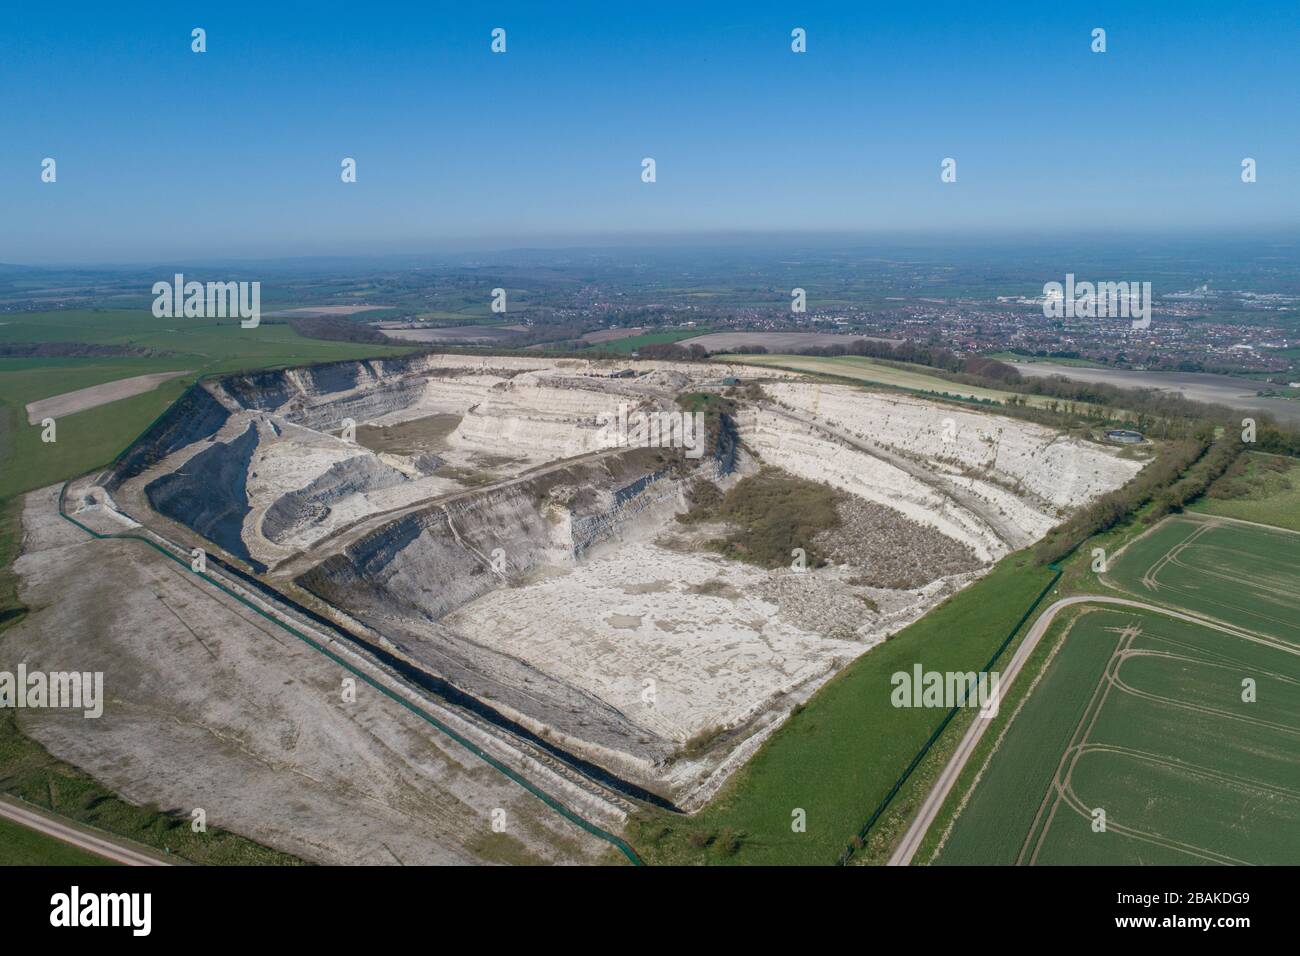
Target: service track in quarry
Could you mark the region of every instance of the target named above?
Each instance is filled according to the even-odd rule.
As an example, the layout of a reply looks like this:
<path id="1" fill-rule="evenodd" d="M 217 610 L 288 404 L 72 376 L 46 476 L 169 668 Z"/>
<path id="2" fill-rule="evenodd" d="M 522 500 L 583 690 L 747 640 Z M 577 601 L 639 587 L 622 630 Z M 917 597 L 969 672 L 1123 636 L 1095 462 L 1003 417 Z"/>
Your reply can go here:
<path id="1" fill-rule="evenodd" d="M 604 827 L 614 828 L 639 801 L 692 811 L 705 803 L 787 715 L 835 673 L 981 574 L 999 557 L 1038 538 L 1074 508 L 1125 482 L 1142 466 L 1109 448 L 1019 420 L 865 388 L 811 383 L 792 373 L 761 370 L 761 392 L 722 387 L 725 376 L 758 383 L 753 367 L 429 354 L 232 376 L 194 386 L 109 470 L 69 484 L 65 507 L 76 520 L 103 532 L 137 529 L 187 550 L 199 547 L 244 584 L 381 666 L 411 693 L 461 720 L 508 765 L 544 790 L 558 786 Z M 723 558 L 707 542 L 727 529 L 679 523 L 701 482 L 725 492 L 762 466 L 831 485 L 860 507 L 844 528 L 871 527 L 870 539 L 831 541 L 832 564 L 808 571 L 771 570 Z M 679 398 L 699 392 L 728 397 L 701 456 L 609 438 L 611 416 L 680 412 Z M 931 550 L 904 575 L 886 574 L 889 551 L 923 540 Z M 318 707 L 317 688 L 292 683 L 281 690 L 284 707 Z M 240 744 L 256 752 L 273 745 L 254 722 L 240 721 Z M 501 847 L 461 840 L 456 858 L 489 857 Z M 49 566 L 19 561 L 25 587 L 38 588 Z M 549 836 L 535 825 L 526 849 L 536 854 Z M 14 632 L 41 628 L 42 614 L 32 614 Z M 285 765 L 313 763 L 298 747 Z M 66 727 L 45 745 L 67 744 Z M 568 858 L 590 858 L 576 843 Z M 917 575 L 915 566 L 951 569 Z M 467 785 L 456 798 L 474 804 Z"/>

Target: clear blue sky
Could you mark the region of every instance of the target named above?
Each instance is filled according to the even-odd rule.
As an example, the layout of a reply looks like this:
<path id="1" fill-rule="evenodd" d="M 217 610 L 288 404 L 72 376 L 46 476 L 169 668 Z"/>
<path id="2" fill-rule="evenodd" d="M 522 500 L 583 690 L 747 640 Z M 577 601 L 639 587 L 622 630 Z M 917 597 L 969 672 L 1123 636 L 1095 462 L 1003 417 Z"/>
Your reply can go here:
<path id="1" fill-rule="evenodd" d="M 366 253 L 728 230 L 970 231 L 1115 229 L 1196 231 L 1300 225 L 1300 3 L 792 3 L 649 3 L 105 3 L 5 4 L 0 26 L 0 262 L 140 261 L 173 256 L 248 256 Z M 958 160 L 958 183 L 940 184 L 938 164 L 949 155 Z M 808 53 L 793 55 L 788 34 L 797 25 L 808 30 Z M 40 183 L 40 161 L 49 155 L 58 161 L 58 183 Z M 359 183 L 338 181 L 343 156 L 357 158 Z M 190 29 L 207 28 L 208 53 L 190 52 Z M 493 27 L 508 30 L 508 53 L 488 51 Z M 641 157 L 657 159 L 658 183 L 640 182 Z M 1240 160 L 1258 160 L 1259 182 L 1240 183 Z M 1090 53 L 1090 30 L 1107 29 L 1108 53 Z"/>

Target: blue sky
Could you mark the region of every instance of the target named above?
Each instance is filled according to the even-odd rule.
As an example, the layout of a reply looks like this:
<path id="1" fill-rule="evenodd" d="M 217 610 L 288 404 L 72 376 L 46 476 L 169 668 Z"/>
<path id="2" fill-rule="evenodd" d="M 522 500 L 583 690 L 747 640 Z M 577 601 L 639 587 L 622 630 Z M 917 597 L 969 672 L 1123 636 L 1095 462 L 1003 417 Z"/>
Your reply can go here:
<path id="1" fill-rule="evenodd" d="M 350 254 L 769 230 L 927 233 L 1246 230 L 1300 225 L 1300 4 L 1125 4 L 491 3 L 66 4 L 48 12 L 8 3 L 0 24 L 0 261 L 41 263 L 151 260 L 166 257 Z M 338 165 L 345 155 L 358 160 L 358 183 L 341 184 Z M 40 161 L 49 155 L 58 161 L 58 183 L 40 183 Z M 208 53 L 190 52 L 190 29 L 207 29 Z M 489 52 L 493 27 L 507 29 L 508 53 Z M 790 29 L 808 31 L 808 53 L 790 52 Z M 1260 181 L 1241 184 L 1240 162 L 1255 157 Z M 938 180 L 943 157 L 957 158 L 957 183 Z M 1091 29 L 1106 28 L 1108 52 L 1090 53 Z M 656 158 L 658 182 L 641 183 L 640 161 Z"/>

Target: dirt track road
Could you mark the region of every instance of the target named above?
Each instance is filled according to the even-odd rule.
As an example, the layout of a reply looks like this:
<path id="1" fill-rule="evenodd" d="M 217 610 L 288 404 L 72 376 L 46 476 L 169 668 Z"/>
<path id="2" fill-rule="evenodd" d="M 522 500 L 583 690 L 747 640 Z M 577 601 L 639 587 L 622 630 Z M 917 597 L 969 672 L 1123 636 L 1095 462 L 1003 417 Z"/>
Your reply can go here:
<path id="1" fill-rule="evenodd" d="M 26 407 L 29 424 L 38 424 L 46 417 L 57 418 L 151 391 L 166 381 L 181 376 L 192 374 L 193 370 L 182 370 L 147 374 L 117 380 L 69 392 L 28 403 Z"/>
<path id="2" fill-rule="evenodd" d="M 1293 653 L 1300 653 L 1293 647 L 1273 642 L 1257 635 L 1245 633 L 1208 619 L 1129 599 L 1102 595 L 1082 595 L 1061 599 L 1052 604 L 1039 616 L 1001 674 L 998 693 L 1004 697 L 1021 669 L 1060 611 L 1070 606 L 1084 603 L 1125 606 L 1161 614 L 1205 627 L 1209 627 Z M 968 729 L 887 864 L 895 867 L 909 865 L 925 836 L 992 721 L 977 718 Z"/>
<path id="3" fill-rule="evenodd" d="M 136 866 L 169 866 L 173 864 L 163 859 L 137 851 L 124 844 L 116 843 L 90 832 L 29 809 L 5 798 L 0 798 L 0 816 L 26 827 L 57 839 L 80 849 L 123 865 Z"/>

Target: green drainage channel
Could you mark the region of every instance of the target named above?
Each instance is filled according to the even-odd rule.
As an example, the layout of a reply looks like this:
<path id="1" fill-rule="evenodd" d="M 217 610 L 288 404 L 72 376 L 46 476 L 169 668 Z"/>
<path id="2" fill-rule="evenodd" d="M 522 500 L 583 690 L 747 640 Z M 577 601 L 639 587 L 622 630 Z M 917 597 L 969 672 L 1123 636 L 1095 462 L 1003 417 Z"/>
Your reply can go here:
<path id="1" fill-rule="evenodd" d="M 379 683 L 310 637 L 266 612 L 206 573 L 192 571 L 189 565 L 166 548 L 141 535 L 124 533 L 100 534 L 63 512 L 67 481 L 60 490 L 58 508 L 60 516 L 96 539 L 136 540 L 144 543 L 220 590 L 256 613 L 299 639 L 369 685 L 428 723 L 536 797 L 553 810 L 582 829 L 618 849 L 633 865 L 640 866 L 644 863 L 626 841 L 585 819 L 419 707 Z"/>

